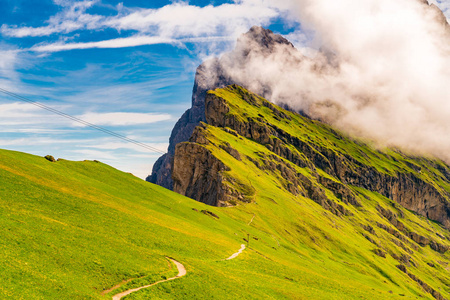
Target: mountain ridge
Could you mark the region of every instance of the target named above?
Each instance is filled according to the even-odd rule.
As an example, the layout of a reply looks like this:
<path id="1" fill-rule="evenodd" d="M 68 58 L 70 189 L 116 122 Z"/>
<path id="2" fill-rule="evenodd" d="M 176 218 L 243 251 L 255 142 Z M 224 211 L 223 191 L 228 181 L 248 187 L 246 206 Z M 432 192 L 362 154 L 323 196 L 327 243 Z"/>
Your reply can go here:
<path id="1" fill-rule="evenodd" d="M 273 156 L 277 156 L 314 173 L 324 187 L 329 187 L 348 201 L 356 203 L 355 197 L 348 187 L 360 187 L 378 193 L 428 218 L 442 223 L 446 228 L 450 227 L 450 198 L 447 174 L 450 174 L 450 167 L 441 161 L 422 158 L 418 159 L 407 157 L 400 153 L 386 154 L 345 136 L 319 121 L 313 121 L 277 107 L 266 100 L 235 85 L 209 92 L 206 98 L 206 122 L 196 128 L 189 142 L 179 144 L 176 149 L 174 159 L 174 191 L 211 205 L 226 206 L 228 196 L 217 183 L 223 179 L 221 173 L 228 168 L 198 145 L 208 144 L 203 132 L 207 125 L 230 130 L 243 137 L 251 139 L 267 148 Z M 317 191 L 307 189 L 311 184 L 303 175 L 285 171 L 285 176 L 291 182 L 288 188 L 294 195 L 306 189 L 310 198 L 320 197 L 316 195 Z M 323 133 L 322 139 L 326 140 L 331 137 L 340 142 L 324 148 L 321 140 L 316 141 L 310 140 L 315 128 L 319 128 Z M 240 153 L 228 146 L 220 146 L 232 156 L 240 160 Z M 262 115 L 257 111 L 263 107 L 273 115 Z M 195 164 L 204 160 L 208 161 L 203 169 Z M 282 121 L 289 122 L 292 128 L 285 124 L 284 128 L 279 128 Z M 349 150 L 360 155 L 355 157 L 348 153 Z M 435 185 L 437 180 L 442 181 L 443 186 Z M 327 201 L 325 196 L 316 201 Z M 193 171 L 191 175 L 186 174 L 188 169 Z M 380 168 L 381 162 L 387 166 Z M 244 113 L 246 120 L 241 119 Z M 330 175 L 335 181 L 329 180 Z M 309 136 L 303 133 L 309 131 Z M 253 108 L 252 114 L 248 113 Z"/>
<path id="2" fill-rule="evenodd" d="M 222 65 L 224 60 L 232 59 L 235 60 L 241 60 L 244 64 L 245 58 L 255 52 L 271 52 L 276 45 L 287 45 L 294 47 L 289 41 L 280 35 L 274 34 L 271 30 L 257 26 L 253 26 L 247 33 L 242 35 L 238 40 L 235 50 L 221 58 L 213 58 L 201 64 L 196 71 L 192 96 L 192 105 L 180 118 L 173 128 L 169 141 L 169 145 L 167 154 L 161 156 L 153 166 L 152 174 L 145 180 L 173 190 L 172 172 L 175 147 L 178 143 L 188 141 L 193 132 L 195 127 L 201 122 L 206 121 L 205 112 L 205 98 L 208 91 L 217 88 L 224 87 L 231 84 L 238 83 L 243 84 L 231 75 L 227 73 L 225 69 Z"/>

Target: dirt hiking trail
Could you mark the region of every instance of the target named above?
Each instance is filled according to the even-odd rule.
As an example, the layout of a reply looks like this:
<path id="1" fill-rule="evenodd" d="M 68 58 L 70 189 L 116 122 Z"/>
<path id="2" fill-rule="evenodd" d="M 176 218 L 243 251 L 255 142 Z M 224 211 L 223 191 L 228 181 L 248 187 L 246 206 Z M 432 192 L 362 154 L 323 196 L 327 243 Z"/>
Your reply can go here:
<path id="1" fill-rule="evenodd" d="M 186 275 L 187 273 L 186 269 L 185 268 L 182 264 L 175 260 L 171 258 L 167 258 L 175 264 L 178 270 L 178 274 L 174 277 L 159 281 L 152 284 L 132 289 L 122 292 L 113 296 L 112 299 L 115 300 L 120 300 L 121 298 L 126 296 L 132 293 L 158 284 L 176 279 Z"/>
<path id="2" fill-rule="evenodd" d="M 243 244 L 242 243 L 241 247 L 238 252 L 235 253 L 226 259 L 226 260 L 230 260 L 236 258 L 240 253 L 241 255 L 242 251 L 247 247 Z"/>

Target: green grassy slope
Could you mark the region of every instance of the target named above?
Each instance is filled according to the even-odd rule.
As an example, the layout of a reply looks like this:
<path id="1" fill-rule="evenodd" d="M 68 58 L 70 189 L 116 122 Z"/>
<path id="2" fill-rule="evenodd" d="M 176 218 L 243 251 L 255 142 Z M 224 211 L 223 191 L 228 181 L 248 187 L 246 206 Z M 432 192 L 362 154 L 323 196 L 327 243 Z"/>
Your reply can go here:
<path id="1" fill-rule="evenodd" d="M 428 237 L 442 236 L 440 243 L 450 246 L 450 233 L 437 224 L 395 205 L 388 198 L 353 186 L 352 191 L 358 194 L 361 207 L 343 204 L 352 215 L 338 217 L 315 202 L 300 195 L 295 196 L 285 189 L 286 182 L 279 171 L 260 170 L 252 161 L 261 160 L 261 154 L 272 155 L 267 148 L 247 138 L 227 132 L 221 128 L 206 126 L 205 132 L 210 143 L 205 146 L 231 169 L 224 175 L 234 178 L 252 203 L 225 208 L 210 207 L 146 182 L 97 162 L 74 162 L 62 160 L 52 163 L 43 158 L 0 149 L 0 261 L 0 298 L 21 299 L 111 299 L 112 295 L 126 289 L 151 283 L 175 275 L 177 270 L 164 257 L 172 257 L 182 263 L 189 273 L 184 277 L 131 294 L 124 299 L 403 299 L 434 299 L 419 284 L 396 267 L 401 256 L 408 270 L 445 297 L 450 299 L 449 252 L 441 254 L 427 246 L 422 247 L 409 240 L 400 240 L 377 226 L 376 222 L 393 227 L 378 211 L 378 205 L 404 216 L 399 217 L 406 227 Z M 292 115 L 305 131 L 301 134 L 322 143 L 336 144 L 343 149 L 347 146 L 329 136 L 324 125 Z M 266 118 L 273 118 L 270 111 L 257 111 L 236 95 L 227 94 L 230 103 L 243 112 L 261 114 Z M 381 158 L 371 157 L 371 148 L 363 146 L 372 163 L 379 168 L 395 168 Z M 240 152 L 242 160 L 237 160 L 220 147 L 225 141 Z M 249 235 L 249 247 L 234 260 L 223 260 L 238 250 Z M 102 292 L 129 279 L 134 279 L 104 296 Z M 310 170 L 284 162 L 306 176 L 310 176 Z M 387 252 L 385 259 L 373 253 L 377 248 Z M 207 210 L 217 215 L 220 219 L 204 214 L 201 210 Z M 371 234 L 362 225 L 374 227 Z M 290 125 L 281 125 L 296 134 Z"/>

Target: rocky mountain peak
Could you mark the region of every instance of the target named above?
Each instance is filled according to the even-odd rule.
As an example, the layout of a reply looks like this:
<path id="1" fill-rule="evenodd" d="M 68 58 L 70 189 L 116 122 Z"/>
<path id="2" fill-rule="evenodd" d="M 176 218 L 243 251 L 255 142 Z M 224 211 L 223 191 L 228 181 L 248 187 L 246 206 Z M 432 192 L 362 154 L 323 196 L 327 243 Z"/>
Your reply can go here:
<path id="1" fill-rule="evenodd" d="M 195 127 L 202 122 L 206 121 L 205 114 L 205 99 L 207 91 L 212 90 L 236 83 L 243 85 L 237 77 L 229 73 L 229 68 L 242 68 L 245 66 L 247 57 L 253 52 L 269 54 L 281 45 L 295 48 L 286 38 L 274 33 L 270 30 L 259 26 L 253 26 L 248 32 L 242 35 L 237 42 L 234 50 L 220 58 L 216 58 L 210 59 L 204 62 L 197 68 L 195 78 L 192 96 L 192 107 L 185 112 L 176 124 L 170 136 L 169 143 L 168 153 L 162 156 L 154 165 L 152 175 L 147 177 L 147 181 L 160 185 L 169 189 L 173 189 L 172 171 L 173 165 L 173 158 L 175 151 L 175 146 L 179 143 L 188 141 L 193 132 Z"/>
<path id="2" fill-rule="evenodd" d="M 262 49 L 266 51 L 271 51 L 278 45 L 286 45 L 294 47 L 292 43 L 282 36 L 274 33 L 270 30 L 264 28 L 260 26 L 253 26 L 248 32 L 244 34 L 239 38 L 237 42 L 236 49 L 245 49 L 249 51 L 257 49 L 261 50 Z"/>

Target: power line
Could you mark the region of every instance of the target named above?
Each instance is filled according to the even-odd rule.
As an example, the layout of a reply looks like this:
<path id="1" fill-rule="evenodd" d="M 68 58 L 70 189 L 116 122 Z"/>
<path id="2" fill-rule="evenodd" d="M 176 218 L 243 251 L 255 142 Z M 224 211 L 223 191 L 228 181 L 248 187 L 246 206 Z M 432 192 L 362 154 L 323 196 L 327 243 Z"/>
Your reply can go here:
<path id="1" fill-rule="evenodd" d="M 102 127 L 96 125 L 86 121 L 73 116 L 62 112 L 50 107 L 35 101 L 29 99 L 9 91 L 2 88 L 0 88 L 0 92 L 20 100 L 36 106 L 40 108 L 61 116 L 89 127 L 100 131 L 115 137 L 144 148 L 153 152 L 161 153 L 162 155 L 166 152 L 151 146 L 129 138 L 125 136 Z"/>

